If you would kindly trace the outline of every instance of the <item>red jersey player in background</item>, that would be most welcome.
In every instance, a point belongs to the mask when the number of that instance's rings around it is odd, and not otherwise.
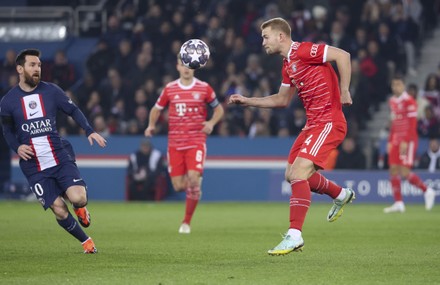
[[[409,183],[419,188],[424,192],[425,204],[426,210],[431,210],[434,205],[436,192],[431,188],[427,187],[419,177],[414,173],[410,171],[413,165],[418,143],[417,126],[417,104],[414,98],[405,91],[405,83],[402,77],[397,76],[392,79],[391,86],[393,96],[389,99],[389,104],[391,111],[391,124],[388,145],[388,154],[390,175],[390,179],[395,203],[391,206],[384,209],[385,213],[399,212],[403,213],[405,209],[404,203],[402,199],[401,188],[401,177],[407,179]]]
[[[343,50],[323,44],[304,43],[292,41],[290,25],[283,18],[272,18],[261,25],[263,41],[262,45],[268,54],[278,54],[283,57],[282,80],[278,93],[262,98],[247,98],[237,94],[231,95],[227,103],[266,108],[284,107],[288,106],[296,90],[306,109],[307,123],[295,141],[290,151],[285,176],[286,180],[291,183],[292,193],[290,199],[290,225],[288,230],[280,244],[267,252],[271,255],[284,255],[294,251],[301,251],[304,244],[302,236],[302,227],[309,207],[311,203],[311,191],[328,195],[334,199],[334,203],[327,217],[328,221],[335,221],[342,213],[343,207],[355,198],[355,192],[348,188],[343,188],[328,180],[317,171],[324,168],[328,155],[343,141],[347,130],[346,121],[342,111],[342,105],[351,105],[352,101],[349,91],[351,75],[350,55]],[[329,61],[335,61],[339,70],[340,80],[339,85],[337,76]]]
[[[168,161],[169,165],[168,170],[170,174],[173,187],[177,192],[186,191],[186,209],[183,221],[179,229],[179,233],[190,234],[190,223],[194,212],[201,196],[201,183],[206,153],[206,137],[212,132],[214,127],[221,119],[224,113],[223,107],[220,104],[213,89],[208,83],[201,81],[194,77],[194,70],[186,68],[178,57],[177,64],[177,69],[180,75],[178,79],[167,84],[150,113],[148,128],[145,131],[145,136],[149,137],[153,135],[155,130],[155,126],[162,110],[169,105]],[[214,110],[211,118],[207,121],[207,104]]]

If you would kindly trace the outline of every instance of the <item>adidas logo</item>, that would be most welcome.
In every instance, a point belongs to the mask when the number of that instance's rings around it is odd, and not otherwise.
[[[308,149],[304,148],[299,152],[304,153],[306,153],[307,155],[307,150]]]

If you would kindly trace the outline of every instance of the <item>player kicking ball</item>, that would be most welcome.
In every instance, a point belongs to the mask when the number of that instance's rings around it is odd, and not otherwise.
[[[347,130],[347,124],[342,109],[342,105],[351,105],[352,101],[349,91],[351,72],[350,55],[343,50],[323,44],[315,44],[307,42],[292,42],[290,25],[283,18],[272,18],[261,25],[263,42],[262,44],[267,54],[278,54],[283,57],[282,82],[277,94],[259,98],[253,97],[249,98],[238,94],[231,95],[228,103],[264,108],[284,107],[288,106],[296,90],[306,110],[307,121],[306,125],[295,141],[290,151],[285,176],[286,180],[291,183],[290,212],[290,225],[281,242],[267,253],[271,255],[284,255],[294,251],[301,251],[304,245],[302,234],[302,229],[311,201],[311,191],[321,194],[325,194],[333,198],[334,203],[327,217],[328,222],[333,222],[341,216],[344,207],[355,199],[355,192],[351,189],[341,187],[328,180],[316,170],[324,168],[329,153],[333,150],[344,140]],[[339,84],[336,73],[328,62],[335,61],[339,70],[340,80]]]
[[[55,84],[41,81],[41,70],[40,51],[36,49],[27,49],[20,52],[16,59],[16,69],[19,75],[19,84],[13,88],[5,95],[0,103],[0,113],[4,137],[11,149],[17,153],[20,159],[20,167],[27,179],[32,191],[45,210],[50,208],[54,214],[59,225],[81,243],[85,253],[96,253],[97,250],[93,241],[78,224],[69,211],[66,201],[70,201],[80,224],[84,227],[88,227],[91,221],[90,214],[86,208],[87,202],[86,184],[82,178],[75,162],[75,155],[72,147],[68,141],[60,137],[56,127],[56,115],[59,110],[72,117],[86,132],[90,145],[95,141],[101,147],[106,147],[106,140],[92,129],[84,115],[66,94]]]

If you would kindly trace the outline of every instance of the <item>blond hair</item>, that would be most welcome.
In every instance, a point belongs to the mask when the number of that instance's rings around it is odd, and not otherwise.
[[[280,31],[289,36],[291,36],[291,28],[288,22],[285,20],[279,17],[275,18],[273,18],[266,21],[261,24],[261,30],[265,29],[265,28],[269,27],[272,29]]]

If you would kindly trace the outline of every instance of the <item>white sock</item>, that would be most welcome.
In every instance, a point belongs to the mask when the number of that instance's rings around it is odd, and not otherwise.
[[[297,229],[290,228],[287,233],[287,235],[289,235],[293,238],[295,239],[301,237],[301,231],[300,231]]]
[[[345,199],[346,197],[346,190],[345,192],[344,188],[342,188],[340,194],[335,198],[341,201]]]

